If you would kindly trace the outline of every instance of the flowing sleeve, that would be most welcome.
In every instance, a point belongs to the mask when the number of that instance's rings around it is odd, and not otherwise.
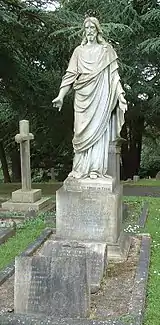
[[[72,85],[75,81],[78,75],[78,46],[74,51],[69,62],[68,69],[67,67],[66,74],[63,76],[62,81],[60,87],[61,88],[66,87],[64,86]]]

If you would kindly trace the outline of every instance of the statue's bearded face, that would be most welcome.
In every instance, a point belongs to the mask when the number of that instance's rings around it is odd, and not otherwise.
[[[87,21],[85,24],[84,29],[85,27],[85,31],[86,37],[88,41],[93,42],[97,39],[97,33],[98,35],[97,29],[95,25],[95,24],[90,21]]]

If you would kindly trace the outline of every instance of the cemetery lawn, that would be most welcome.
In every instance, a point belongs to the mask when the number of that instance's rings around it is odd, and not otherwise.
[[[57,189],[58,189],[62,186],[62,182],[50,182],[46,183],[32,183],[32,188],[35,189],[42,189],[42,195],[47,196],[54,195]],[[1,183],[0,186],[0,195],[6,195],[11,196],[11,194],[12,192],[17,190],[21,188],[21,183]]]
[[[146,226],[144,230],[145,233],[150,233],[152,241],[151,248],[151,259],[150,263],[149,276],[147,290],[146,305],[144,321],[143,325],[156,325],[160,324],[160,198],[146,198],[149,202],[149,215]]]
[[[155,187],[153,186],[159,186],[160,188],[160,180],[152,179],[140,179],[140,180],[136,182],[132,181],[122,181],[123,185],[127,184],[125,185],[129,186],[127,185],[132,186],[151,186]]]
[[[130,221],[131,226],[129,229],[134,232],[134,228],[132,228],[132,222],[134,220],[136,224],[136,216],[141,204],[146,200],[149,204],[149,213],[147,221],[146,226],[139,231],[142,233],[150,234],[152,240],[151,247],[151,255],[149,272],[149,276],[147,288],[147,292],[145,310],[144,320],[143,325],[160,325],[160,198],[144,197],[146,198],[138,197],[124,197],[124,202],[129,203],[132,212],[134,206],[135,208],[134,214],[132,219],[132,213]]]
[[[128,215],[128,216],[124,218],[123,225],[123,229],[126,229],[127,232],[133,232],[137,229],[138,229],[137,225],[138,225],[140,213],[141,213],[142,207],[144,203],[145,201],[146,203],[146,196],[145,198],[141,197],[130,197],[124,196],[123,198],[123,202],[127,204],[129,208]],[[135,228],[135,229],[132,228],[136,227]]]
[[[7,264],[11,263],[12,260],[18,255],[26,249],[28,245],[34,242],[40,235],[42,231],[46,228],[46,224],[44,220],[44,215],[42,215],[34,219],[29,220],[20,225],[16,230],[16,235],[8,240],[7,242],[1,245],[0,246],[0,269],[4,268]]]

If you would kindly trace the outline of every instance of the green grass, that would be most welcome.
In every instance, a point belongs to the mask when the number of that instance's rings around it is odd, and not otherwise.
[[[139,217],[141,212],[142,206],[146,200],[146,198],[140,197],[128,197],[124,196],[123,198],[124,204],[125,202],[128,206],[128,217],[126,217],[123,221],[123,228],[125,228],[125,229],[131,226],[132,229],[132,226],[137,225],[139,221]]]
[[[130,208],[135,207],[135,216],[140,208],[144,201],[149,201],[149,213],[146,226],[142,229],[140,231],[144,233],[149,233],[152,239],[151,250],[151,256],[149,272],[149,277],[147,287],[147,293],[146,300],[145,313],[143,325],[160,325],[160,198],[156,198],[146,197],[145,198],[139,197],[124,197],[124,202],[129,203]]]
[[[149,277],[147,287],[147,291],[145,311],[145,315],[143,325],[160,325],[160,198],[155,198],[147,197],[143,198],[139,197],[124,197],[124,202],[130,203],[130,207],[135,207],[135,212],[136,210],[138,214],[138,207],[145,201],[149,201],[149,213],[146,226],[140,231],[143,233],[149,233],[152,239],[151,250],[151,256],[149,272]]]
[[[140,179],[138,182],[130,181],[123,182],[122,180],[122,184],[132,186],[160,186],[160,180],[152,179]]]
[[[51,195],[55,194],[56,190],[58,190],[62,185],[62,183],[60,182],[50,182],[46,183],[32,183],[32,188],[42,189],[42,195]],[[0,196],[5,195],[11,196],[11,193],[16,190],[21,188],[21,183],[1,183],[0,186]]]
[[[149,204],[149,215],[146,227],[145,226],[145,231],[146,233],[150,233],[152,239],[151,254],[151,259],[149,273],[149,277],[147,289],[146,306],[145,316],[143,325],[160,325],[160,198],[148,198]]]
[[[44,215],[38,217],[38,218],[27,221],[23,224],[17,229],[15,237],[10,238],[8,241],[0,246],[0,269],[1,269],[11,262],[14,258],[27,248],[27,246],[33,242],[41,233],[46,227],[46,225],[44,221],[45,214],[42,214]]]

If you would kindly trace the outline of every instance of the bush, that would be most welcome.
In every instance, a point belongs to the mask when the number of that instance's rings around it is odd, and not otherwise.
[[[139,175],[142,179],[143,178],[150,176],[153,178],[154,178],[160,169],[160,143],[159,138],[155,139],[145,138],[144,137],[143,142],[141,157],[141,162],[140,166]]]

